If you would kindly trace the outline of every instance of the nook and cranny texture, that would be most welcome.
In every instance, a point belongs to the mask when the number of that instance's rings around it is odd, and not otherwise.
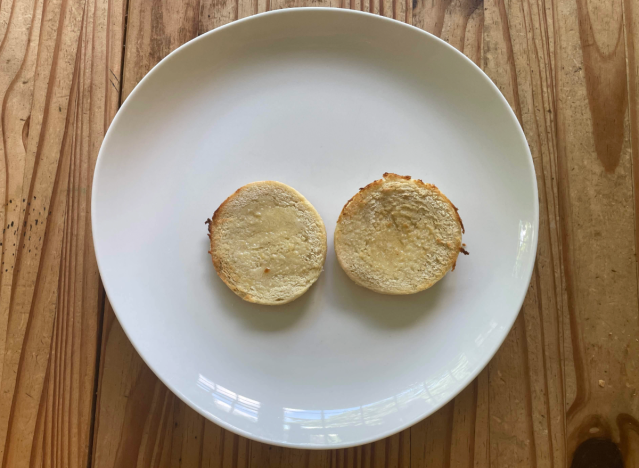
[[[463,225],[456,208],[435,186],[407,176],[385,173],[382,179],[373,182],[360,190],[344,207],[338,220],[335,232],[335,249],[340,265],[354,282],[379,293],[399,295],[416,293],[432,286],[454,267],[462,246]]]
[[[246,301],[269,305],[276,305],[288,303],[304,294],[317,279],[322,271],[326,256],[326,232],[322,219],[313,206],[297,191],[283,183],[272,181],[263,181],[245,185],[232,194],[216,211],[211,220],[207,220],[211,242],[211,254],[216,271],[229,288]]]

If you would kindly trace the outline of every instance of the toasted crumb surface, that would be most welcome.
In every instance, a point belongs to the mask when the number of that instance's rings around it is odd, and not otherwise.
[[[335,232],[335,249],[339,263],[351,279],[360,285],[383,294],[412,294],[431,287],[454,267],[462,246],[463,225],[455,207],[435,186],[410,177],[387,173],[381,178],[363,188],[345,205],[338,220]]]
[[[299,192],[283,183],[272,181],[262,181],[245,185],[225,200],[208,222],[211,241],[210,253],[217,273],[230,289],[246,301],[262,304],[273,305],[285,304],[301,296],[318,278],[322,270],[326,255],[326,232],[322,219],[313,206]]]

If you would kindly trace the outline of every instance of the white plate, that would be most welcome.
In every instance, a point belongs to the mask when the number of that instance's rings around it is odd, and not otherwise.
[[[283,10],[250,18],[208,33],[173,52],[149,73],[126,101],[107,133],[98,160],[93,187],[93,230],[100,271],[109,298],[126,333],[145,361],[168,387],[199,413],[228,429],[255,440],[291,447],[330,448],[353,446],[388,436],[425,418],[454,397],[479,373],[500,346],[519,312],[531,275],[537,243],[538,207],[534,168],[524,135],[505,99],[480,69],[449,45],[422,31],[389,19],[352,11],[321,9]],[[387,171],[409,175],[437,185],[460,209],[470,256],[460,256],[456,270],[428,291],[409,296],[382,296],[357,286],[340,270],[333,249],[333,232],[340,210],[352,194]],[[329,248],[324,273],[307,294],[287,306],[259,306],[241,301],[218,279],[209,256],[205,221],[225,198],[245,183],[266,179],[282,181],[301,191],[316,207],[326,224]]]

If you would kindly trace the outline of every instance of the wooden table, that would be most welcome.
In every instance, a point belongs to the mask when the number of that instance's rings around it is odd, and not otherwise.
[[[639,467],[639,281],[637,255],[639,248],[639,80],[639,2],[629,0],[215,0],[0,0],[0,223],[2,227],[0,293],[0,467],[393,467],[623,466]],[[168,391],[141,361],[117,322],[101,287],[93,250],[89,217],[92,173],[103,136],[119,106],[143,76],[171,50],[202,33],[239,18],[274,9],[307,5],[359,9],[409,22],[450,42],[483,68],[506,96],[526,132],[536,167],[540,201],[539,247],[536,266],[525,304],[509,336],[491,363],[466,390],[430,418],[386,440],[352,449],[310,452],[272,447],[236,436],[203,419]]]

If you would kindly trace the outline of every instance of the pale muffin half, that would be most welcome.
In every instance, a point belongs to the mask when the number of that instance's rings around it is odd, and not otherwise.
[[[325,226],[318,212],[299,192],[283,183],[272,181],[263,181],[246,184],[225,200],[215,212],[211,220],[207,220],[211,245],[210,253],[218,275],[231,290],[246,301],[269,305],[285,304],[303,295],[318,278],[325,262],[327,245]]]

